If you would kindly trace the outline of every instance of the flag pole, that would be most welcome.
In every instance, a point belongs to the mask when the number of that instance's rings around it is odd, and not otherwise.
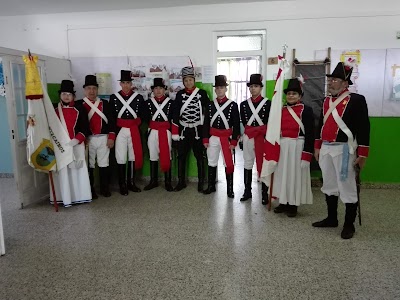
[[[271,174],[270,184],[269,195],[268,199],[268,203],[267,207],[268,211],[271,211],[272,206],[273,194],[274,177],[274,173]],[[283,54],[282,56],[285,60],[286,56],[286,52],[288,47],[286,43],[283,46]],[[280,75],[283,76],[284,76],[284,74]]]
[[[53,178],[53,172],[51,171],[49,171],[49,176],[50,182],[53,198],[54,203],[53,203],[55,210],[55,212],[58,212],[58,204],[57,202],[55,190]]]

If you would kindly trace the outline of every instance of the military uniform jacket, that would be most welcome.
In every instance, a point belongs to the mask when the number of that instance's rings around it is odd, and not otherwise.
[[[105,116],[107,119],[107,123],[98,113],[94,112],[93,116],[89,119],[89,123],[90,129],[92,135],[107,134],[109,139],[115,140],[116,135],[115,134],[116,130],[115,119],[114,119],[111,107],[108,101],[103,99],[99,99],[100,101],[98,108]],[[87,114],[89,114],[92,108],[81,99],[76,101],[76,105],[84,107],[86,110]]]
[[[80,143],[84,141],[91,134],[89,126],[89,122],[87,113],[83,106],[73,102],[68,106],[63,105],[61,101],[61,107],[65,121],[66,128],[69,136],[71,139],[76,138]],[[59,108],[58,104],[54,105],[56,114],[60,120],[60,115]]]
[[[172,121],[173,113],[173,105],[174,101],[168,98],[168,103],[163,106],[162,110],[167,118],[167,120],[164,119],[163,115],[157,112],[158,109],[154,104],[150,97],[145,103],[143,111],[143,120],[149,123],[150,121],[157,122],[163,122],[167,121],[170,122]],[[158,105],[162,105],[166,100],[165,96],[162,101],[157,101],[156,97],[154,99]],[[154,115],[157,113],[157,115],[154,119]]]
[[[351,132],[354,138],[358,142],[357,155],[367,157],[369,151],[370,129],[370,123],[369,121],[367,104],[364,96],[354,93],[350,93],[350,95],[344,98],[336,107],[338,114]],[[329,103],[335,101],[340,95],[337,97],[326,97],[323,104],[322,113],[319,121],[318,134],[315,144],[315,149],[320,149],[322,142],[339,142],[344,143],[348,142],[348,136],[341,130],[331,114],[329,116],[324,124],[323,119],[329,108]],[[348,91],[346,90],[341,93],[341,94]]]
[[[172,130],[172,134],[179,134],[179,128],[186,127],[183,125],[188,125],[191,127],[196,127],[203,124],[203,115],[205,112],[210,101],[206,92],[200,88],[196,95],[191,102],[181,114],[182,107],[189,98],[192,92],[186,90],[182,90],[177,93],[174,105],[173,113]],[[198,102],[200,105],[199,107]]]
[[[241,121],[244,127],[249,126],[256,127],[259,126],[266,125],[268,122],[269,114],[271,105],[271,101],[266,101],[263,107],[259,110],[258,114],[263,123],[264,124],[259,124],[256,119],[255,117],[250,125],[248,125],[248,123],[250,119],[253,114],[252,110],[251,110],[247,100],[240,103],[240,115]],[[256,110],[264,98],[260,96],[253,100],[252,98],[252,102],[255,108]]]
[[[210,132],[210,128],[213,128],[221,130],[232,130],[231,143],[232,145],[236,146],[240,135],[240,119],[238,107],[237,103],[233,101],[227,106],[222,111],[228,123],[229,127],[227,129],[221,117],[218,113],[214,101],[208,103],[207,110],[206,109],[205,119],[203,127],[203,143],[208,143],[211,135]],[[222,101],[217,101],[217,105],[221,107],[229,100],[225,97]],[[217,113],[217,116],[212,124],[211,123],[213,118]]]
[[[110,103],[112,107],[113,111],[113,116],[116,121],[121,110],[123,110],[123,112],[119,119],[129,120],[136,119],[136,118],[128,109],[124,108],[124,104],[119,100],[115,94],[110,95]],[[145,102],[143,96],[138,94],[129,105],[136,114],[137,118],[143,119],[144,116],[143,113],[146,108]],[[128,99],[134,94],[133,90],[130,94],[126,94],[119,90],[118,94],[126,101],[130,100]]]
[[[300,137],[304,137],[305,140],[303,149],[302,158],[304,160],[311,161],[313,153],[314,147],[314,122],[313,111],[310,107],[305,105],[302,103],[291,105],[287,105],[282,108],[281,129],[281,138],[288,138],[297,139]],[[301,121],[304,127],[305,133],[304,133],[299,124],[291,114],[289,111],[288,106],[292,109],[295,114]]]

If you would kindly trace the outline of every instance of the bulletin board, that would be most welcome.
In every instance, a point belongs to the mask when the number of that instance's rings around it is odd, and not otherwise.
[[[332,72],[338,62],[347,60],[349,58],[355,59],[355,65],[351,79],[354,84],[350,87],[350,91],[364,95],[368,105],[369,115],[375,117],[396,117],[400,116],[400,49],[355,49],[331,50],[331,70]],[[315,52],[315,60],[322,59],[326,54],[326,50],[319,50]]]
[[[101,87],[99,91],[102,96],[108,96],[120,90],[119,82],[121,70],[131,70],[133,78],[133,86],[135,90],[141,94],[147,100],[151,92],[154,77],[160,77],[164,79],[168,88],[169,97],[174,99],[177,91],[183,88],[181,73],[181,69],[186,66],[190,66],[191,62],[188,56],[148,57],[136,57],[126,56],[124,57],[83,57],[71,58],[72,75],[75,82],[78,99],[83,97],[83,86],[85,76],[89,74],[97,74],[98,81],[101,81]],[[199,71],[197,76],[202,76]],[[200,81],[200,78],[196,78],[196,81]]]

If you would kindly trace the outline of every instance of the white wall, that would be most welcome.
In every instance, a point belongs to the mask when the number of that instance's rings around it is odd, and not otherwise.
[[[162,9],[42,15],[0,18],[0,46],[24,50],[28,48],[35,52],[58,57],[113,56],[156,56],[171,55],[176,56],[189,55],[197,66],[215,64],[214,49],[214,31],[250,29],[267,29],[267,56],[275,56],[280,53],[284,43],[288,44],[290,53],[291,48],[297,48],[297,58],[301,60],[313,60],[315,50],[330,47],[337,49],[349,49],[354,48],[363,49],[400,48],[400,40],[396,40],[396,31],[400,30],[400,1],[396,0],[378,1],[374,2],[358,0],[349,1],[345,0],[327,1],[319,0],[297,0],[256,3],[198,6]],[[267,68],[269,80],[276,71],[274,66]]]

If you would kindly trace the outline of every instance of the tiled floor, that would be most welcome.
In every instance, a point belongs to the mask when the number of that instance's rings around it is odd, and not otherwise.
[[[60,209],[56,214],[50,205],[44,203],[20,210],[15,194],[14,179],[0,179],[4,228],[7,255],[0,257],[0,300],[39,299],[251,299],[400,299],[400,198],[398,190],[362,190],[363,226],[356,226],[356,236],[350,240],[341,240],[340,235],[341,227],[332,229],[319,229],[311,227],[312,222],[325,217],[325,207],[321,191],[314,189],[315,205],[300,207],[298,218],[292,219],[266,211],[260,202],[257,183],[253,182],[254,199],[243,204],[239,201],[243,188],[241,171],[235,173],[235,200],[227,199],[223,175],[217,187],[218,192],[210,196],[198,194],[194,183],[182,192],[169,193],[161,188],[124,197],[115,192],[111,198],[100,198],[89,204]],[[339,205],[340,222],[343,222],[343,205]]]

